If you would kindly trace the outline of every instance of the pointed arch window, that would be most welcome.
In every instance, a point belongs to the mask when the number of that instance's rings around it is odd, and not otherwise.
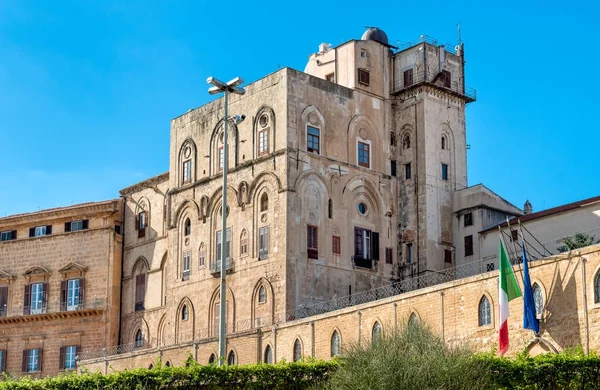
[[[375,323],[372,329],[372,343],[374,343],[378,342],[381,338],[382,332],[382,328],[379,322],[375,322]]]
[[[339,356],[340,352],[340,347],[341,345],[340,336],[337,330],[335,330],[332,335],[331,340],[331,357]]]
[[[537,316],[542,316],[544,307],[543,296],[542,291],[540,287],[537,283],[534,283],[533,288],[533,295],[536,313]]]
[[[296,362],[297,362],[302,359],[302,347],[301,343],[299,339],[296,339],[294,343],[293,352],[293,361]]]
[[[396,147],[397,145],[396,135],[394,131],[390,132],[390,144],[392,147]]]
[[[182,321],[187,321],[189,317],[189,313],[187,305],[184,305],[182,308],[181,317]]]
[[[241,234],[240,237],[240,256],[244,256],[248,254],[248,234],[246,230],[244,229]]]
[[[216,361],[216,355],[213,353],[212,353],[209,358],[208,363],[210,364],[214,364]]]
[[[403,149],[409,149],[411,146],[411,141],[410,136],[409,134],[405,134],[403,137],[402,141],[402,145]]]
[[[413,312],[409,317],[408,324],[409,326],[413,327],[418,326],[419,322],[417,315]]]
[[[270,119],[268,114],[264,113],[259,117],[258,123],[257,138],[257,144],[258,148],[257,152],[259,156],[269,153],[269,125]]]
[[[258,298],[259,303],[266,303],[267,301],[267,296],[266,289],[263,284],[259,287]]]
[[[268,210],[268,195],[265,193],[263,193],[260,200],[260,211],[263,212]]]
[[[186,218],[184,225],[184,236],[189,236],[191,233],[191,222],[189,218]]]
[[[491,307],[490,302],[487,296],[483,296],[480,301],[478,310],[479,316],[479,326],[483,326],[490,325],[491,323]]]
[[[264,363],[268,364],[272,364],[273,362],[273,356],[272,349],[270,345],[267,345],[264,352]]]
[[[441,148],[442,150],[446,150],[448,147],[447,143],[447,139],[445,135],[442,135],[441,140]]]
[[[136,331],[135,342],[135,346],[136,348],[140,348],[143,347],[144,342],[143,338],[143,334],[141,329],[138,329],[137,333]]]
[[[206,251],[205,246],[203,241],[200,245],[199,249],[198,266],[200,268],[201,268],[205,267],[206,263]]]
[[[595,303],[600,303],[600,272],[597,274],[596,275],[594,283],[594,289]]]
[[[229,354],[227,360],[227,364],[230,365],[235,365],[236,363],[236,355],[234,351],[232,349]]]

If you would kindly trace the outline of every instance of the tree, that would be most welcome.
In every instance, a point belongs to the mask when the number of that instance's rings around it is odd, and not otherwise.
[[[576,249],[585,247],[591,245],[596,244],[600,241],[594,241],[595,237],[594,235],[590,235],[583,233],[578,233],[573,236],[568,236],[563,239],[563,245],[556,248],[561,253],[570,251]]]

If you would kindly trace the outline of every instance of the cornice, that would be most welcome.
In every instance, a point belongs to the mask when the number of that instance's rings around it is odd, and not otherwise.
[[[166,181],[168,181],[169,177],[169,172],[166,172],[159,175],[155,176],[133,185],[125,188],[119,191],[120,195],[125,196],[130,195],[136,192],[138,192],[144,189],[150,188]]]

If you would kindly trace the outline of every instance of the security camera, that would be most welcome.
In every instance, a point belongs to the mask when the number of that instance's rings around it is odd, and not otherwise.
[[[234,123],[232,124],[237,125],[241,123],[245,120],[246,116],[244,115],[236,115],[229,119]]]

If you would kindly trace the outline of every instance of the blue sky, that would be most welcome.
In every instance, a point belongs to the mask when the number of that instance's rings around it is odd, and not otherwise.
[[[597,38],[600,32],[596,17],[600,7],[593,2],[523,1],[370,2],[284,1],[253,2],[155,1],[57,1],[0,0],[0,207],[0,216],[117,197],[119,189],[168,170],[169,120],[210,100],[205,80],[210,74],[225,80],[240,75],[249,83],[286,65],[303,71],[308,55],[316,51],[320,42],[336,44],[361,36],[365,26],[377,26],[386,31],[391,40],[410,41],[425,33],[443,42],[456,43],[456,24],[460,22],[465,46],[468,85],[477,89],[478,101],[467,107],[467,128],[469,184],[483,183],[521,208],[528,198],[536,211],[600,194],[600,181],[596,172],[600,129],[595,116],[600,82],[594,68],[600,61]]]

